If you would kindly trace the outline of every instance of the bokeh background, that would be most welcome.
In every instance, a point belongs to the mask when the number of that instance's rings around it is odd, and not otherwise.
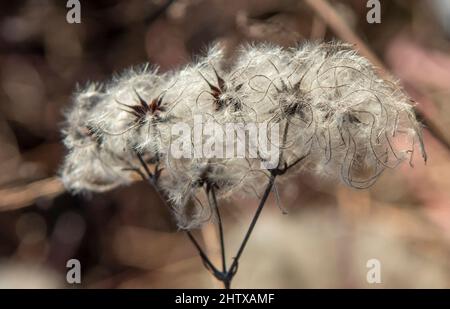
[[[77,83],[107,79],[129,66],[148,61],[166,71],[187,63],[213,42],[220,42],[231,51],[242,42],[268,41],[288,47],[309,40],[330,40],[336,38],[356,44],[358,50],[399,79],[410,96],[418,103],[417,112],[425,125],[424,136],[429,159],[427,165],[417,159],[411,169],[407,163],[395,170],[386,172],[372,188],[362,191],[302,175],[278,187],[281,197],[280,205],[271,197],[243,255],[233,286],[243,288],[335,288],[352,287],[375,288],[450,288],[450,0],[403,0],[381,1],[381,24],[370,24],[366,22],[367,0],[338,1],[310,0],[183,0],[81,1],[81,24],[69,24],[66,20],[66,0],[19,0],[0,3],[0,287],[165,288],[221,287],[205,269],[186,235],[178,231],[154,190],[144,183],[138,183],[106,193],[87,196],[73,196],[65,191],[56,175],[64,153],[60,132],[64,108],[71,103],[71,94]],[[254,212],[257,200],[227,200],[222,208],[225,223],[227,254],[230,261]],[[216,229],[213,224],[194,232],[215,261],[219,261]],[[73,257],[81,261],[83,283],[73,286],[66,282],[66,262]],[[374,258],[381,262],[381,284],[369,284],[366,279],[367,261]]]

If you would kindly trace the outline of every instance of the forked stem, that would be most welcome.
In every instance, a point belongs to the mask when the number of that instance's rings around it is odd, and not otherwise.
[[[226,256],[223,225],[217,201],[214,185],[208,184],[205,189],[210,207],[214,210],[217,216],[222,260],[222,271],[219,271],[211,261],[205,252],[190,231],[186,231],[188,237],[196,249],[206,269],[210,271],[216,278],[223,283],[225,289],[230,289],[232,280],[237,271],[239,263],[239,260],[254,229],[260,215],[273,188],[276,176],[284,173],[288,167],[287,164],[283,170],[278,168],[270,171],[269,181],[267,185],[246,233],[242,241],[230,267],[227,270],[226,263]],[[156,183],[157,179],[156,175],[158,171],[157,169],[153,174],[141,155],[137,152],[137,156],[145,172],[145,176],[141,171],[136,171],[142,177],[151,183],[159,194],[159,191]],[[160,198],[163,199],[163,198],[160,194]]]
[[[219,233],[222,257],[222,271],[218,271],[216,267],[211,262],[206,254],[201,248],[198,243],[190,232],[187,232],[190,239],[196,247],[205,266],[217,279],[223,283],[225,289],[230,289],[232,280],[237,271],[239,263],[239,260],[253,231],[259,217],[273,188],[276,176],[284,171],[275,170],[279,172],[272,172],[268,183],[247,231],[242,241],[229,269],[226,268],[226,260],[224,238],[223,226],[218,207],[214,189],[207,186],[208,201],[211,197],[210,205],[216,213],[218,221]]]

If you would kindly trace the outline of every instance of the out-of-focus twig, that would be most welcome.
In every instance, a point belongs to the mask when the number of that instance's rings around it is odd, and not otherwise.
[[[0,189],[0,211],[11,210],[29,206],[34,203],[37,199],[42,198],[50,198],[58,195],[64,192],[64,187],[60,179],[55,176],[17,187],[8,188]]]
[[[157,19],[166,12],[169,7],[176,1],[174,0],[167,0],[163,5],[156,10],[149,16],[145,19],[145,23],[147,26],[154,22]]]
[[[356,45],[359,52],[367,58],[376,66],[380,73],[384,75],[387,74],[387,70],[384,65],[379,59],[372,51],[358,36],[348,25],[345,21],[336,11],[326,0],[304,0],[305,2],[341,39],[349,43]]]
[[[0,212],[3,211],[12,210],[30,206],[40,198],[45,198],[49,199],[57,196],[65,191],[65,188],[61,180],[56,175],[51,177],[14,187],[4,188],[0,188]],[[137,175],[133,175],[131,181],[133,182],[142,180]]]
[[[323,20],[319,17],[316,14],[313,18],[311,29],[310,38],[314,40],[323,40],[324,37],[326,33],[327,27],[327,26]]]

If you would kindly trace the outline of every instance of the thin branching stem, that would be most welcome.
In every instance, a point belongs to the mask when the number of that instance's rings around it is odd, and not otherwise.
[[[141,154],[137,152],[136,153],[136,154],[138,158],[140,163],[144,169],[147,175],[149,181],[153,183],[154,177],[153,173],[150,170],[148,166],[144,160]]]
[[[193,235],[190,231],[186,231],[186,234],[197,250],[206,268],[211,271],[214,276],[220,280],[224,275],[225,271],[221,272],[216,268],[202,248]],[[167,204],[165,198],[162,196],[160,191],[157,186],[155,176],[157,171],[154,173],[151,172],[148,166],[142,156],[136,151],[136,155],[140,163],[144,170],[147,177],[145,177],[143,173],[139,170],[137,170],[139,175],[149,182],[153,186],[157,192],[160,198],[164,204]],[[215,193],[214,195],[215,205],[217,205],[215,198]]]
[[[271,191],[277,174],[271,174],[269,181],[255,213],[250,224],[248,229],[240,246],[227,273],[228,280],[230,284],[236,272],[239,264],[239,260],[244,250],[254,228]]]
[[[213,207],[217,217],[218,223],[219,234],[221,250],[222,264],[222,270],[224,273],[227,271],[226,262],[226,254],[225,249],[224,236],[223,225],[220,212],[217,201],[214,185],[209,188],[209,194],[211,198],[210,205]]]
[[[221,276],[222,278],[222,272],[219,271],[210,260],[197,241],[190,231],[186,231],[186,233],[191,241],[194,245],[198,252],[203,262],[207,269],[211,271],[214,276],[219,279]]]
[[[196,249],[206,269],[210,271],[215,278],[224,284],[225,289],[229,289],[231,287],[231,283],[237,271],[240,259],[243,253],[247,243],[253,231],[268,198],[274,186],[276,177],[285,173],[290,168],[304,159],[305,155],[289,165],[285,164],[283,169],[279,167],[270,171],[270,177],[258,206],[245,235],[241,243],[230,267],[227,270],[226,263],[226,254],[224,234],[222,219],[220,213],[216,195],[214,185],[207,185],[205,189],[209,205],[215,212],[217,216],[220,242],[222,265],[222,271],[219,270],[213,263],[190,231],[185,231],[188,237]],[[152,173],[142,157],[139,153],[136,153],[138,159],[145,171],[146,177],[150,184],[152,184],[165,204],[166,202],[158,189],[154,175],[157,173]],[[143,173],[139,171],[139,175],[143,176]]]

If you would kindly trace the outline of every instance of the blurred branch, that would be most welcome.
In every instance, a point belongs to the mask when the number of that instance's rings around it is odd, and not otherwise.
[[[176,1],[174,0],[167,0],[163,5],[156,10],[149,16],[145,19],[145,23],[147,26],[154,22],[157,19],[166,12],[169,7]]]
[[[381,75],[387,75],[388,71],[384,65],[376,55],[372,51],[358,36],[348,25],[345,21],[328,2],[327,0],[304,0],[305,2],[341,39],[351,44],[356,45],[360,53],[370,60],[377,68]]]
[[[51,198],[64,192],[64,186],[58,177],[55,176],[17,187],[0,189],[0,211],[12,210],[26,207],[31,205],[40,198]]]
[[[61,180],[56,176],[51,177],[47,178],[22,185],[8,188],[0,188],[0,212],[3,211],[12,210],[30,206],[41,198],[49,199],[57,196],[61,194],[66,190]],[[138,176],[132,176],[131,182],[142,180]]]

